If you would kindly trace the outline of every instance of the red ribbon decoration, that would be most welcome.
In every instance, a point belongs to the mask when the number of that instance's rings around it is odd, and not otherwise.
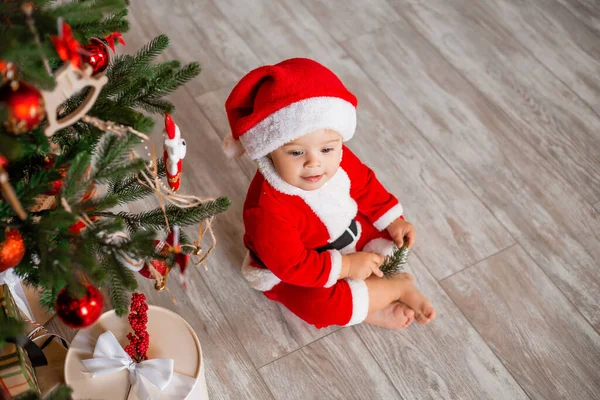
[[[175,225],[165,240],[166,248],[163,245],[162,250],[166,250],[174,255],[175,261],[173,262],[179,266],[182,280],[188,265],[190,259],[190,255],[185,253],[181,251],[181,247],[179,243],[179,226]]]
[[[114,32],[104,37],[112,51],[115,52],[115,39],[117,39],[120,44],[124,46],[126,45],[125,41],[123,40],[122,35],[120,32]]]
[[[58,24],[58,29],[59,35],[52,36],[51,39],[61,60],[65,61],[69,60],[74,67],[81,68],[83,64],[81,56],[82,49],[78,41],[73,37],[71,27],[59,17]]]

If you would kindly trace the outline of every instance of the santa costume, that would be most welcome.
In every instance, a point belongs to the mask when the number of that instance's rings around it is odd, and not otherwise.
[[[320,328],[332,325],[352,325],[362,322],[368,314],[369,297],[366,282],[348,279],[339,280],[342,267],[342,255],[357,251],[368,251],[386,255],[391,253],[393,243],[385,227],[402,216],[403,210],[397,199],[385,189],[373,172],[344,145],[340,166],[334,176],[317,190],[307,191],[286,183],[278,174],[268,154],[290,141],[320,129],[330,129],[340,133],[344,142],[352,138],[356,127],[356,99],[333,72],[313,60],[296,58],[273,65],[262,66],[248,73],[233,89],[226,102],[226,109],[232,133],[224,142],[224,150],[230,156],[239,156],[245,152],[258,163],[258,170],[249,188],[243,210],[245,230],[244,244],[248,252],[242,266],[242,273],[253,288],[263,292],[268,298],[280,302],[303,320]]]

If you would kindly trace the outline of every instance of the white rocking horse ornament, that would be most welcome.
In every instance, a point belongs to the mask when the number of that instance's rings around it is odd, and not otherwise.
[[[67,127],[73,124],[82,118],[91,108],[94,104],[103,86],[108,82],[108,79],[103,73],[92,76],[93,71],[91,66],[85,64],[83,69],[80,69],[67,62],[56,72],[55,76],[56,86],[52,91],[41,91],[45,103],[47,116],[47,124],[44,130],[45,135],[49,137],[59,130]],[[57,112],[60,106],[67,100],[85,87],[91,87],[92,89],[79,107],[70,114],[60,119],[57,119]]]

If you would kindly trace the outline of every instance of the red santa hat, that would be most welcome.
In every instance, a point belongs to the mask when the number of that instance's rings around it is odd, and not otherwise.
[[[339,133],[345,142],[351,139],[356,127],[356,113],[357,99],[343,84],[334,73],[322,65],[312,60],[303,58],[296,58],[286,60],[274,65],[262,66],[250,72],[234,87],[225,104],[227,114],[232,133],[223,141],[224,152],[230,157],[240,156],[245,152],[253,159],[259,159],[285,144],[299,137],[320,129],[331,129]]]

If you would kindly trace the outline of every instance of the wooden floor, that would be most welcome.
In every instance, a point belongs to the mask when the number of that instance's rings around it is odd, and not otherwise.
[[[218,246],[209,263],[209,270],[191,270],[187,293],[172,279],[169,286],[178,303],[174,306],[166,293],[156,294],[148,282],[143,283],[154,303],[175,310],[192,324],[203,346],[210,399],[600,399],[600,2],[593,0],[147,0],[132,2],[127,51],[132,52],[159,33],[167,33],[173,42],[166,56],[188,62],[198,60],[204,69],[199,78],[172,97],[177,107],[176,119],[188,143],[182,191],[205,196],[229,195],[234,205],[216,224]],[[394,332],[367,326],[315,330],[250,288],[238,271],[243,257],[241,207],[256,166],[248,159],[229,161],[221,153],[221,141],[229,132],[223,103],[236,81],[252,68],[298,56],[314,58],[336,72],[359,99],[357,135],[348,145],[375,170],[382,182],[400,199],[418,234],[410,268],[438,310],[438,318],[431,324]]]

